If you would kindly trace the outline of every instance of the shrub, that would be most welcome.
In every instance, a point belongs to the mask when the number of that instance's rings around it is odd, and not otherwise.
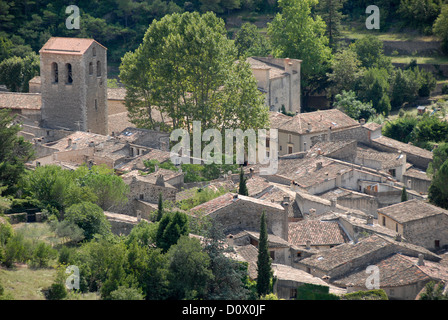
[[[66,220],[75,224],[84,231],[84,237],[88,240],[93,239],[94,235],[97,234],[105,235],[109,233],[111,227],[109,222],[104,214],[103,210],[97,205],[90,202],[81,202],[73,205],[68,208],[65,215],[65,220]]]
[[[342,296],[342,300],[388,300],[388,297],[385,291],[381,289],[376,290],[360,291],[346,294]]]
[[[48,290],[46,297],[49,300],[61,300],[67,297],[67,290],[64,283],[62,282],[56,282],[52,284]]]
[[[40,242],[35,246],[33,254],[30,263],[31,266],[37,268],[41,268],[48,267],[49,261],[52,259],[56,258],[58,252],[49,245],[44,242]]]

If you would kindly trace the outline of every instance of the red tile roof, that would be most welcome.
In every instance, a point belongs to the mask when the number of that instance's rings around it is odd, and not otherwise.
[[[96,43],[106,49],[106,48],[97,42],[93,39],[79,38],[57,37],[51,37],[44,45],[39,52],[40,54],[45,53],[68,54],[76,55],[80,55],[84,54],[87,49],[94,43]]]
[[[349,241],[348,237],[336,221],[303,220],[303,221],[291,223],[289,225],[289,234],[288,241],[292,244],[298,246],[306,245],[306,241],[310,240],[312,245],[338,245]]]
[[[41,110],[41,95],[38,93],[27,93],[5,92],[0,92],[0,109],[12,109],[19,110],[17,109],[37,110]]]

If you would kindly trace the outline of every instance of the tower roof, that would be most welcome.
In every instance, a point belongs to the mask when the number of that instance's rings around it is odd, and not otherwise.
[[[87,49],[93,44],[91,43],[96,43],[102,47],[107,50],[106,48],[93,39],[81,38],[56,37],[55,37],[51,37],[40,50],[39,53],[52,53],[61,54],[80,55],[84,54]]]

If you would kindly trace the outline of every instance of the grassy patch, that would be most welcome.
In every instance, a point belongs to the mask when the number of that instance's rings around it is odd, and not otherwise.
[[[25,266],[20,266],[15,269],[0,269],[0,280],[3,285],[5,290],[5,294],[10,294],[14,300],[46,300],[43,291],[49,287],[53,283],[56,276],[56,270],[51,268],[45,269],[30,269]]]
[[[391,59],[392,59],[392,63],[402,63],[409,64],[413,59],[417,59],[417,64],[428,64],[439,65],[448,64],[448,57],[444,56],[419,57],[417,56],[392,56]]]

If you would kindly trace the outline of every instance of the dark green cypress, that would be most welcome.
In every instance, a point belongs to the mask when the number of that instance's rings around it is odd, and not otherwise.
[[[263,296],[270,293],[271,289],[271,281],[273,274],[271,268],[271,260],[269,255],[268,246],[268,235],[267,230],[266,215],[264,210],[260,220],[260,233],[258,251],[258,256],[257,267],[258,271],[257,284],[257,292],[259,296]]]
[[[248,196],[248,191],[246,183],[247,178],[244,177],[244,172],[242,167],[241,166],[239,181],[239,189],[238,193],[241,195]]]

